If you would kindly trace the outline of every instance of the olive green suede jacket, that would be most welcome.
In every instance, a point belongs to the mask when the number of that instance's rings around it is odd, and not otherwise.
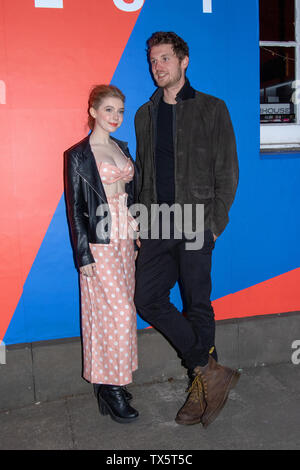
[[[187,79],[185,84],[176,97],[177,103],[174,107],[173,124],[175,171],[175,203],[183,204],[204,204],[204,226],[218,236],[223,232],[229,220],[228,214],[236,193],[239,173],[235,137],[229,113],[224,102],[216,97],[194,90]],[[137,143],[136,163],[139,170],[138,201],[150,209],[151,205],[157,202],[156,188],[155,159],[156,126],[158,106],[160,100],[163,95],[163,90],[159,88],[155,91],[150,100],[138,109],[135,118],[135,127]]]

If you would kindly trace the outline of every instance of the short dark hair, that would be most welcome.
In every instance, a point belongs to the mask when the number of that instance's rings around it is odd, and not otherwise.
[[[174,32],[166,32],[160,31],[152,34],[152,36],[146,41],[147,47],[147,54],[149,59],[150,52],[152,47],[162,44],[171,44],[174,52],[177,57],[181,62],[187,55],[189,58],[189,48],[186,42]]]

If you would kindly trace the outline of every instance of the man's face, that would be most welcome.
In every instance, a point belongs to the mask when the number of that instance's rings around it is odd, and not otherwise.
[[[153,46],[151,49],[149,58],[151,63],[152,71],[154,78],[158,86],[163,88],[167,88],[182,84],[183,86],[185,79],[185,71],[187,67],[189,58],[186,56],[180,63],[180,61],[174,52],[171,44],[160,44],[162,45]]]

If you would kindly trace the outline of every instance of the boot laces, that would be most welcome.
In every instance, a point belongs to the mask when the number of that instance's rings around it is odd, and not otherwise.
[[[207,398],[207,386],[205,378],[201,374],[197,374],[194,379],[192,383],[192,384],[188,390],[188,393],[191,393],[191,400],[196,401],[202,401],[204,397],[206,400]]]

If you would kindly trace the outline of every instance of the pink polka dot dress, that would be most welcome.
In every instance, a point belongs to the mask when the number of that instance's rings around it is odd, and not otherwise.
[[[130,230],[136,230],[136,223],[127,209],[127,193],[119,193],[107,198],[112,218],[110,244],[89,244],[97,266],[96,275],[91,278],[80,274],[81,298],[81,319],[83,350],[83,377],[91,383],[109,384],[122,386],[132,382],[132,372],[137,369],[137,339],[136,310],[133,300],[135,284],[135,260],[133,240],[129,235]],[[134,170],[132,163],[129,158],[124,168],[120,169],[114,165],[104,162],[97,165],[103,183],[110,184],[120,179],[128,182],[133,178]]]

